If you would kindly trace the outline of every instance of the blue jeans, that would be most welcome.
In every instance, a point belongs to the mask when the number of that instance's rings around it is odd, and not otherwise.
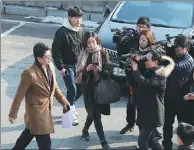
[[[76,67],[68,67],[70,68],[66,68],[66,69],[68,73],[68,75],[64,76],[63,77],[67,90],[67,95],[66,97],[70,104],[71,105],[75,104],[75,101],[80,98],[82,94],[81,89],[81,85],[75,83],[75,79],[74,81],[75,75],[75,70],[74,68]]]

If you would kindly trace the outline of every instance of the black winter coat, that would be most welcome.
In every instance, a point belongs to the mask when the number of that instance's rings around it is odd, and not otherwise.
[[[184,122],[188,123],[194,126],[194,115],[193,117],[194,111],[194,100],[186,100],[182,99],[181,106],[181,121]],[[194,93],[194,79],[193,75],[194,73],[194,69],[193,67],[192,73],[190,75],[189,79],[187,83],[184,87],[184,88],[187,92],[185,93]]]
[[[56,31],[54,39],[52,46],[52,49],[53,59],[56,66],[59,70],[63,69],[76,64],[77,60],[77,58],[82,48],[82,46],[83,32],[81,28],[79,31],[74,31],[68,28],[68,25],[64,26],[63,26]]]
[[[194,65],[194,62],[192,57],[191,57],[188,53],[183,56],[180,57],[176,57],[174,61],[175,61],[175,67],[168,79],[167,84],[165,100],[165,103],[173,103],[177,102],[179,103],[181,102],[184,95],[187,94],[187,90],[185,87],[185,86],[187,83],[191,72]]]
[[[132,73],[134,80],[138,83],[138,87],[134,96],[134,101],[137,107],[137,125],[139,126],[152,127],[159,127],[163,125],[164,123],[164,100],[166,85],[166,79],[174,68],[174,63],[172,59],[164,55],[163,59],[169,60],[170,64],[164,67],[165,66],[163,66],[147,70],[147,72],[144,77],[141,75],[140,71],[135,71]]]
[[[96,109],[96,108],[100,109],[101,114],[106,115],[110,115],[110,104],[96,104],[94,96],[94,87],[96,82],[94,80],[93,75],[93,71],[91,71],[87,72],[85,67],[85,70],[83,72],[82,89],[84,100],[85,106],[87,113],[93,117],[94,113],[94,112]],[[102,66],[102,72],[100,72],[100,77],[107,77],[109,73],[109,66],[110,68],[109,61],[109,56],[107,51],[103,49],[102,52],[103,61],[104,59]],[[91,53],[88,57],[86,64],[87,63],[86,67],[87,66],[92,63],[92,56]]]

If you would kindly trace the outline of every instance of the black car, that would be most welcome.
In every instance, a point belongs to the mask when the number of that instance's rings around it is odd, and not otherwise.
[[[157,41],[166,40],[166,34],[169,34],[171,36],[175,36],[179,34],[183,34],[187,36],[194,37],[194,2],[186,2],[154,1],[120,1],[106,19],[96,30],[99,36],[102,41],[102,46],[108,49],[112,66],[113,75],[117,78],[124,78],[125,74],[124,70],[120,69],[118,64],[119,60],[116,49],[116,44],[113,43],[113,32],[111,32],[111,29],[116,28],[120,29],[124,27],[136,29],[136,23],[140,16],[148,16],[152,23],[152,30],[155,36]]]

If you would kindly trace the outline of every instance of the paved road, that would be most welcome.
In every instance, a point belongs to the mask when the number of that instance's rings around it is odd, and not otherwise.
[[[51,24],[27,23],[21,23],[17,21],[2,21],[1,24],[3,36],[1,42],[1,149],[9,149],[13,147],[18,137],[21,133],[25,126],[23,121],[24,109],[24,103],[22,103],[20,109],[17,120],[15,124],[10,124],[8,121],[8,114],[12,100],[16,91],[16,89],[20,79],[20,75],[24,68],[28,66],[33,63],[32,49],[35,43],[39,42],[43,42],[51,47],[53,37],[55,32],[60,26]],[[54,124],[55,124],[55,134],[51,134],[52,142],[52,149],[65,149],[69,148],[78,149],[92,149],[101,148],[98,138],[93,125],[92,125],[90,130],[91,138],[90,142],[87,142],[80,140],[81,131],[84,125],[86,114],[83,103],[83,99],[81,97],[76,104],[77,110],[79,114],[79,118],[80,124],[72,129],[65,129],[61,128],[61,121],[62,109],[60,105],[56,102],[54,103],[52,111]],[[138,133],[137,126],[134,131],[125,135],[120,135],[119,132],[122,127],[126,124],[125,120],[126,104],[126,99],[122,98],[122,100],[116,103],[111,105],[111,115],[107,117],[108,116],[102,116],[103,125],[107,141],[109,142],[111,147],[117,149],[134,149],[136,144]],[[56,70],[57,74],[57,78],[60,88],[66,93],[63,80],[59,74],[58,70]],[[37,149],[37,145],[34,139],[27,148],[32,149]],[[14,30],[12,32],[8,32],[12,29]],[[176,135],[174,138],[176,144]]]

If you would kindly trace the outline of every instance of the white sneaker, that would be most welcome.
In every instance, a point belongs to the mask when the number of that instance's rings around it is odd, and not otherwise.
[[[76,119],[73,119],[72,125],[75,126],[77,126],[79,123],[80,122]]]
[[[79,120],[78,122],[76,115],[73,113],[73,120],[72,124],[73,126],[77,126],[79,124]]]
[[[75,109],[74,112],[77,117],[78,115],[78,113]]]
[[[74,104],[73,107],[72,107],[74,112],[76,116],[78,116],[78,112],[76,110]]]
[[[72,109],[73,120],[72,124],[73,126],[77,126],[79,124],[79,120],[78,122],[74,109],[76,108],[73,106],[72,106],[71,105]]]

